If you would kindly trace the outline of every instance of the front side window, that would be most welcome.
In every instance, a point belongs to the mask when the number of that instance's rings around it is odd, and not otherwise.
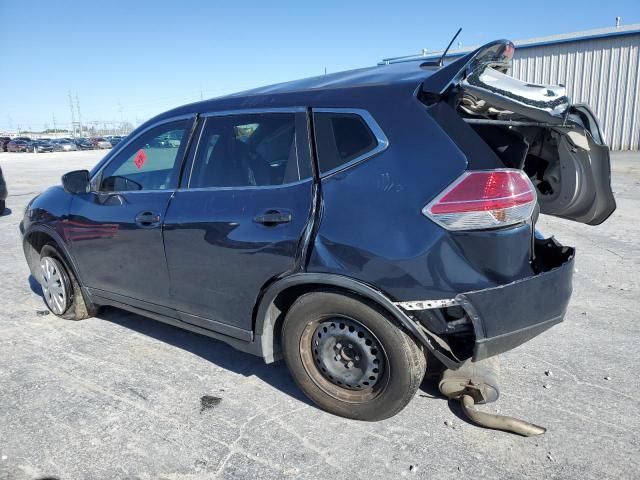
[[[113,158],[102,172],[99,191],[103,192],[147,190],[165,190],[175,188],[177,184],[179,164],[186,147],[188,132],[192,120],[182,120],[161,125],[150,130],[134,140]]]
[[[310,168],[302,155],[298,151],[296,139],[296,113],[263,113],[225,116],[215,116],[206,118],[201,134],[189,185],[190,188],[266,186],[281,185],[297,181],[310,176]]]
[[[364,155],[378,147],[378,141],[365,121],[360,115],[353,113],[325,112],[314,112],[314,121],[316,136],[316,143],[320,172],[325,173],[348,163]]]

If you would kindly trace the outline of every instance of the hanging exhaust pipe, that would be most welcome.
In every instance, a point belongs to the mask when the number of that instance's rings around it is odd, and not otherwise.
[[[460,399],[463,412],[470,421],[482,427],[510,432],[525,436],[533,436],[545,434],[546,429],[531,423],[511,417],[479,411],[476,407],[476,404],[495,402],[499,396],[499,392],[497,380],[499,373],[499,361],[497,357],[492,357],[478,362],[466,361],[456,370],[445,370],[439,384],[439,388],[442,394],[451,399]]]
[[[478,411],[475,407],[475,399],[469,394],[463,394],[461,397],[461,403],[464,412],[468,419],[479,425],[487,428],[505,431],[515,433],[526,437],[541,435],[546,432],[546,428],[512,417]]]

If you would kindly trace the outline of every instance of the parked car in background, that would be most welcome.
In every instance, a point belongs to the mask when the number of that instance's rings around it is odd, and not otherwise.
[[[90,150],[94,149],[94,145],[86,138],[82,137],[77,138],[73,139],[73,143],[76,145],[79,150]]]
[[[11,140],[11,138],[9,137],[0,137],[0,151],[2,151],[6,152],[7,150],[7,145]]]
[[[54,151],[74,151],[78,150],[77,146],[71,141],[67,139],[55,139],[50,141]]]
[[[484,46],[444,66],[421,61],[378,66],[295,81],[192,104],[161,114],[142,125],[91,170],[75,170],[29,203],[20,226],[26,258],[34,278],[42,285],[45,303],[54,314],[74,321],[94,315],[100,306],[116,306],[220,340],[272,362],[282,356],[298,385],[314,403],[334,414],[361,420],[380,420],[395,415],[413,398],[425,374],[426,361],[450,370],[509,351],[563,320],[571,296],[575,250],[535,230],[539,212],[595,226],[605,221],[617,207],[610,184],[610,157],[595,116],[585,104],[571,104],[564,87],[530,84],[508,76],[515,45],[503,39]]]
[[[29,137],[24,136],[21,136],[13,138],[13,140],[21,140],[29,142],[31,141],[31,138]]]
[[[15,139],[10,141],[7,145],[7,152],[26,152],[30,150],[30,141],[18,139]]]
[[[100,149],[108,149],[113,148],[111,144],[108,140],[103,137],[91,137],[89,140],[95,148]]]
[[[113,136],[109,138],[110,144],[111,142],[112,147],[116,146],[122,139],[124,137],[118,136]]]
[[[31,149],[32,153],[41,153],[52,152],[54,149],[53,145],[47,140],[39,139],[30,141]]]
[[[5,204],[8,193],[6,185],[6,182],[3,175],[2,169],[0,167],[0,215],[2,215],[5,209],[6,205],[7,204]]]

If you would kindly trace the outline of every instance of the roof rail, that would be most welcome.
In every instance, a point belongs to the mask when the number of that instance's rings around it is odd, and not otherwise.
[[[444,51],[429,51],[426,49],[422,49],[421,53],[410,55],[401,56],[395,57],[383,58],[377,65],[386,65],[396,63],[400,63],[404,62],[420,60],[430,58],[436,58]]]

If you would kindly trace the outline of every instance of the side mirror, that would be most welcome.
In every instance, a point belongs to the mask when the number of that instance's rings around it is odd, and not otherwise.
[[[62,183],[64,190],[72,194],[88,193],[90,189],[89,170],[77,170],[66,173],[62,177]]]

